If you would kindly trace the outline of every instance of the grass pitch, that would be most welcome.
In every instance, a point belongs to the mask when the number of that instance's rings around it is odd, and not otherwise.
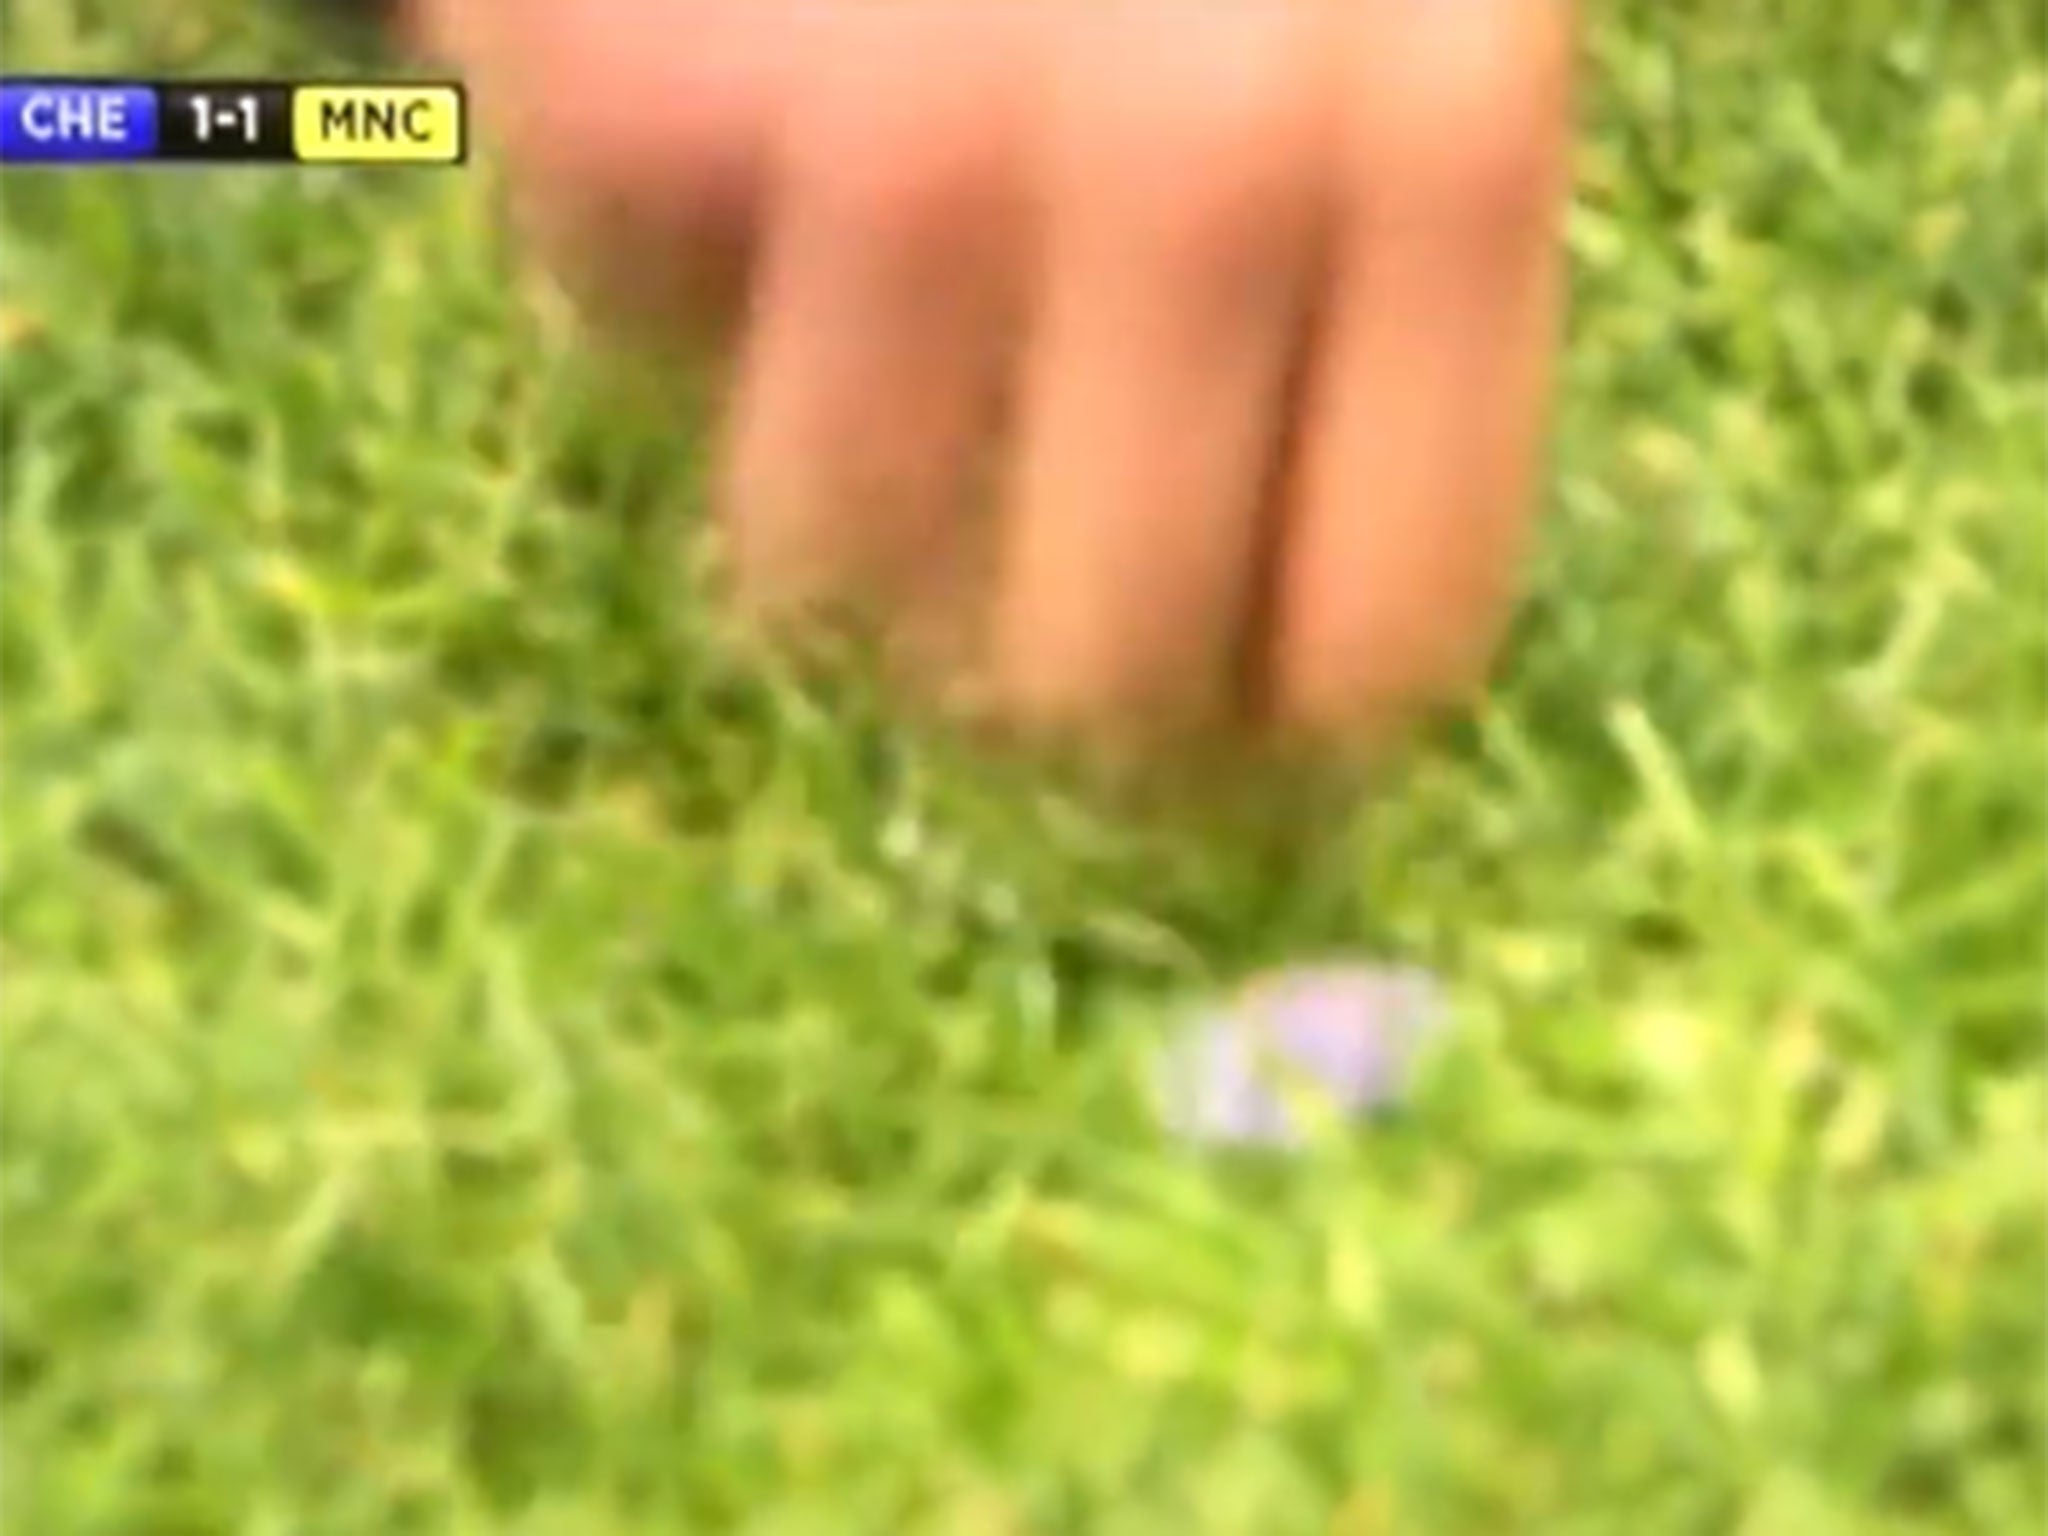
[[[1096,1536],[1545,1532],[1939,1536],[2037,1529],[2044,1497],[2043,707],[2048,704],[2043,16],[2023,4],[1634,4],[1589,6],[1587,126],[1572,233],[1578,296],[1536,589],[1485,710],[1421,748],[1381,794],[1276,865],[1203,839],[1159,839],[965,770],[858,703],[749,671],[720,638],[690,561],[698,443],[688,404],[623,411],[500,245],[482,173],[10,174],[0,217],[0,664],[5,706],[0,1340],[9,1528],[42,1536],[397,1533]],[[1431,966],[1452,989],[1457,1028],[1402,1120],[1279,1169],[1197,1161],[1154,1129],[1138,1067],[1179,1005],[1263,962],[1337,952]],[[307,43],[249,31],[232,6],[7,5],[10,67],[83,72],[312,66]]]

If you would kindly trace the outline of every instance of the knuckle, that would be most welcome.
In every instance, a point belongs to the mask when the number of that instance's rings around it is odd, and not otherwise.
[[[916,242],[947,232],[971,217],[983,195],[985,162],[965,136],[939,136],[943,129],[900,121],[893,113],[849,133],[819,135],[812,171],[805,179],[805,194],[815,198],[828,215],[860,237],[887,243]]]
[[[1295,223],[1305,204],[1297,164],[1280,137],[1243,124],[1220,124],[1194,139],[1177,173],[1161,178],[1162,214],[1167,235],[1195,259],[1234,252],[1254,253]]]
[[[1456,133],[1448,123],[1444,134],[1436,138],[1434,152],[1422,162],[1427,178],[1423,194],[1453,219],[1488,226],[1502,225],[1518,227],[1533,221],[1549,207],[1554,179],[1551,154],[1540,120],[1496,104],[1484,131]]]
[[[798,196],[814,200],[826,216],[859,237],[893,244],[920,241],[955,231],[979,215],[1003,179],[1002,136],[992,94],[973,88],[978,72],[965,60],[960,68],[933,68],[929,60],[853,54],[827,69],[790,151],[792,177]]]
[[[1245,78],[1243,73],[1210,68],[1113,108],[1112,128],[1080,151],[1083,172],[1103,204],[1171,261],[1204,269],[1258,261],[1281,248],[1292,249],[1312,208],[1316,166],[1306,103],[1279,74]]]
[[[1440,12],[1379,60],[1366,95],[1368,177],[1385,204],[1450,220],[1488,225],[1522,225],[1546,215],[1561,187],[1567,138],[1569,37],[1555,19],[1537,16],[1549,7],[1480,6],[1461,16]]]

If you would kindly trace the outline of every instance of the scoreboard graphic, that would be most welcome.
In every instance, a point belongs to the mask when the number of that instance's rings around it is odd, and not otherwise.
[[[0,164],[57,166],[179,164],[382,165],[455,166],[468,158],[467,102],[461,84],[409,82],[148,81],[6,77],[0,80]]]

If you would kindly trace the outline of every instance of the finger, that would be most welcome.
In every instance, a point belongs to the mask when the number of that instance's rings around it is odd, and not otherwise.
[[[1028,724],[1143,736],[1200,728],[1234,708],[1237,651],[1257,577],[1260,525],[1315,242],[1318,92],[1304,88],[1305,33],[1279,24],[1280,12],[1256,8],[1184,16],[1171,59],[1139,78],[1117,66],[1156,37],[1157,15],[1141,5],[1111,15],[1084,39],[1056,112],[1044,294],[1027,365],[1016,488],[1005,537],[996,643],[999,689],[1010,712]]]
[[[1277,616],[1270,670],[1273,711],[1283,723],[1319,729],[1372,728],[1454,695],[1476,680],[1505,617],[1530,509],[1546,379],[1560,297],[1557,220],[1564,182],[1568,32],[1562,6],[1491,0],[1484,4],[1419,12],[1403,5],[1399,44],[1352,51],[1366,60],[1365,75],[1347,96],[1357,105],[1347,185],[1359,190],[1343,212],[1324,353],[1316,371],[1277,588]]]
[[[791,76],[809,46],[804,7],[725,0],[431,0],[425,25],[429,46],[462,62],[482,118],[503,143],[523,220],[575,286],[602,309],[624,317],[674,316],[730,309],[738,302],[766,198]]]
[[[725,495],[736,575],[753,614],[773,622],[825,614],[886,626],[899,662],[929,668],[961,644],[983,524],[967,514],[998,406],[1008,314],[1022,242],[1010,66],[990,29],[960,26],[957,13],[905,12],[848,28],[810,81],[756,300],[731,433]]]

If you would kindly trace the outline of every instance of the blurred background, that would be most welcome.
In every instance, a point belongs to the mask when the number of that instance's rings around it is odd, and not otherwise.
[[[1146,828],[904,732],[866,700],[743,665],[705,604],[696,513],[702,391],[599,359],[501,238],[490,170],[9,171],[0,190],[0,667],[5,690],[0,1362],[10,1522],[32,1533],[902,1533],[2017,1532],[2043,1510],[2044,787],[2048,33],[2038,6],[1618,2],[1586,8],[1588,107],[1570,235],[1577,293],[1535,589],[1484,708],[1422,743],[1365,802],[1263,842]],[[1196,1160],[1157,1129],[1142,1064],[1179,1011],[1264,964],[1335,953],[1429,967],[1445,982],[1456,1024],[1401,1117],[1277,1167]],[[10,71],[231,76],[367,67],[249,4],[14,0],[0,8]]]

